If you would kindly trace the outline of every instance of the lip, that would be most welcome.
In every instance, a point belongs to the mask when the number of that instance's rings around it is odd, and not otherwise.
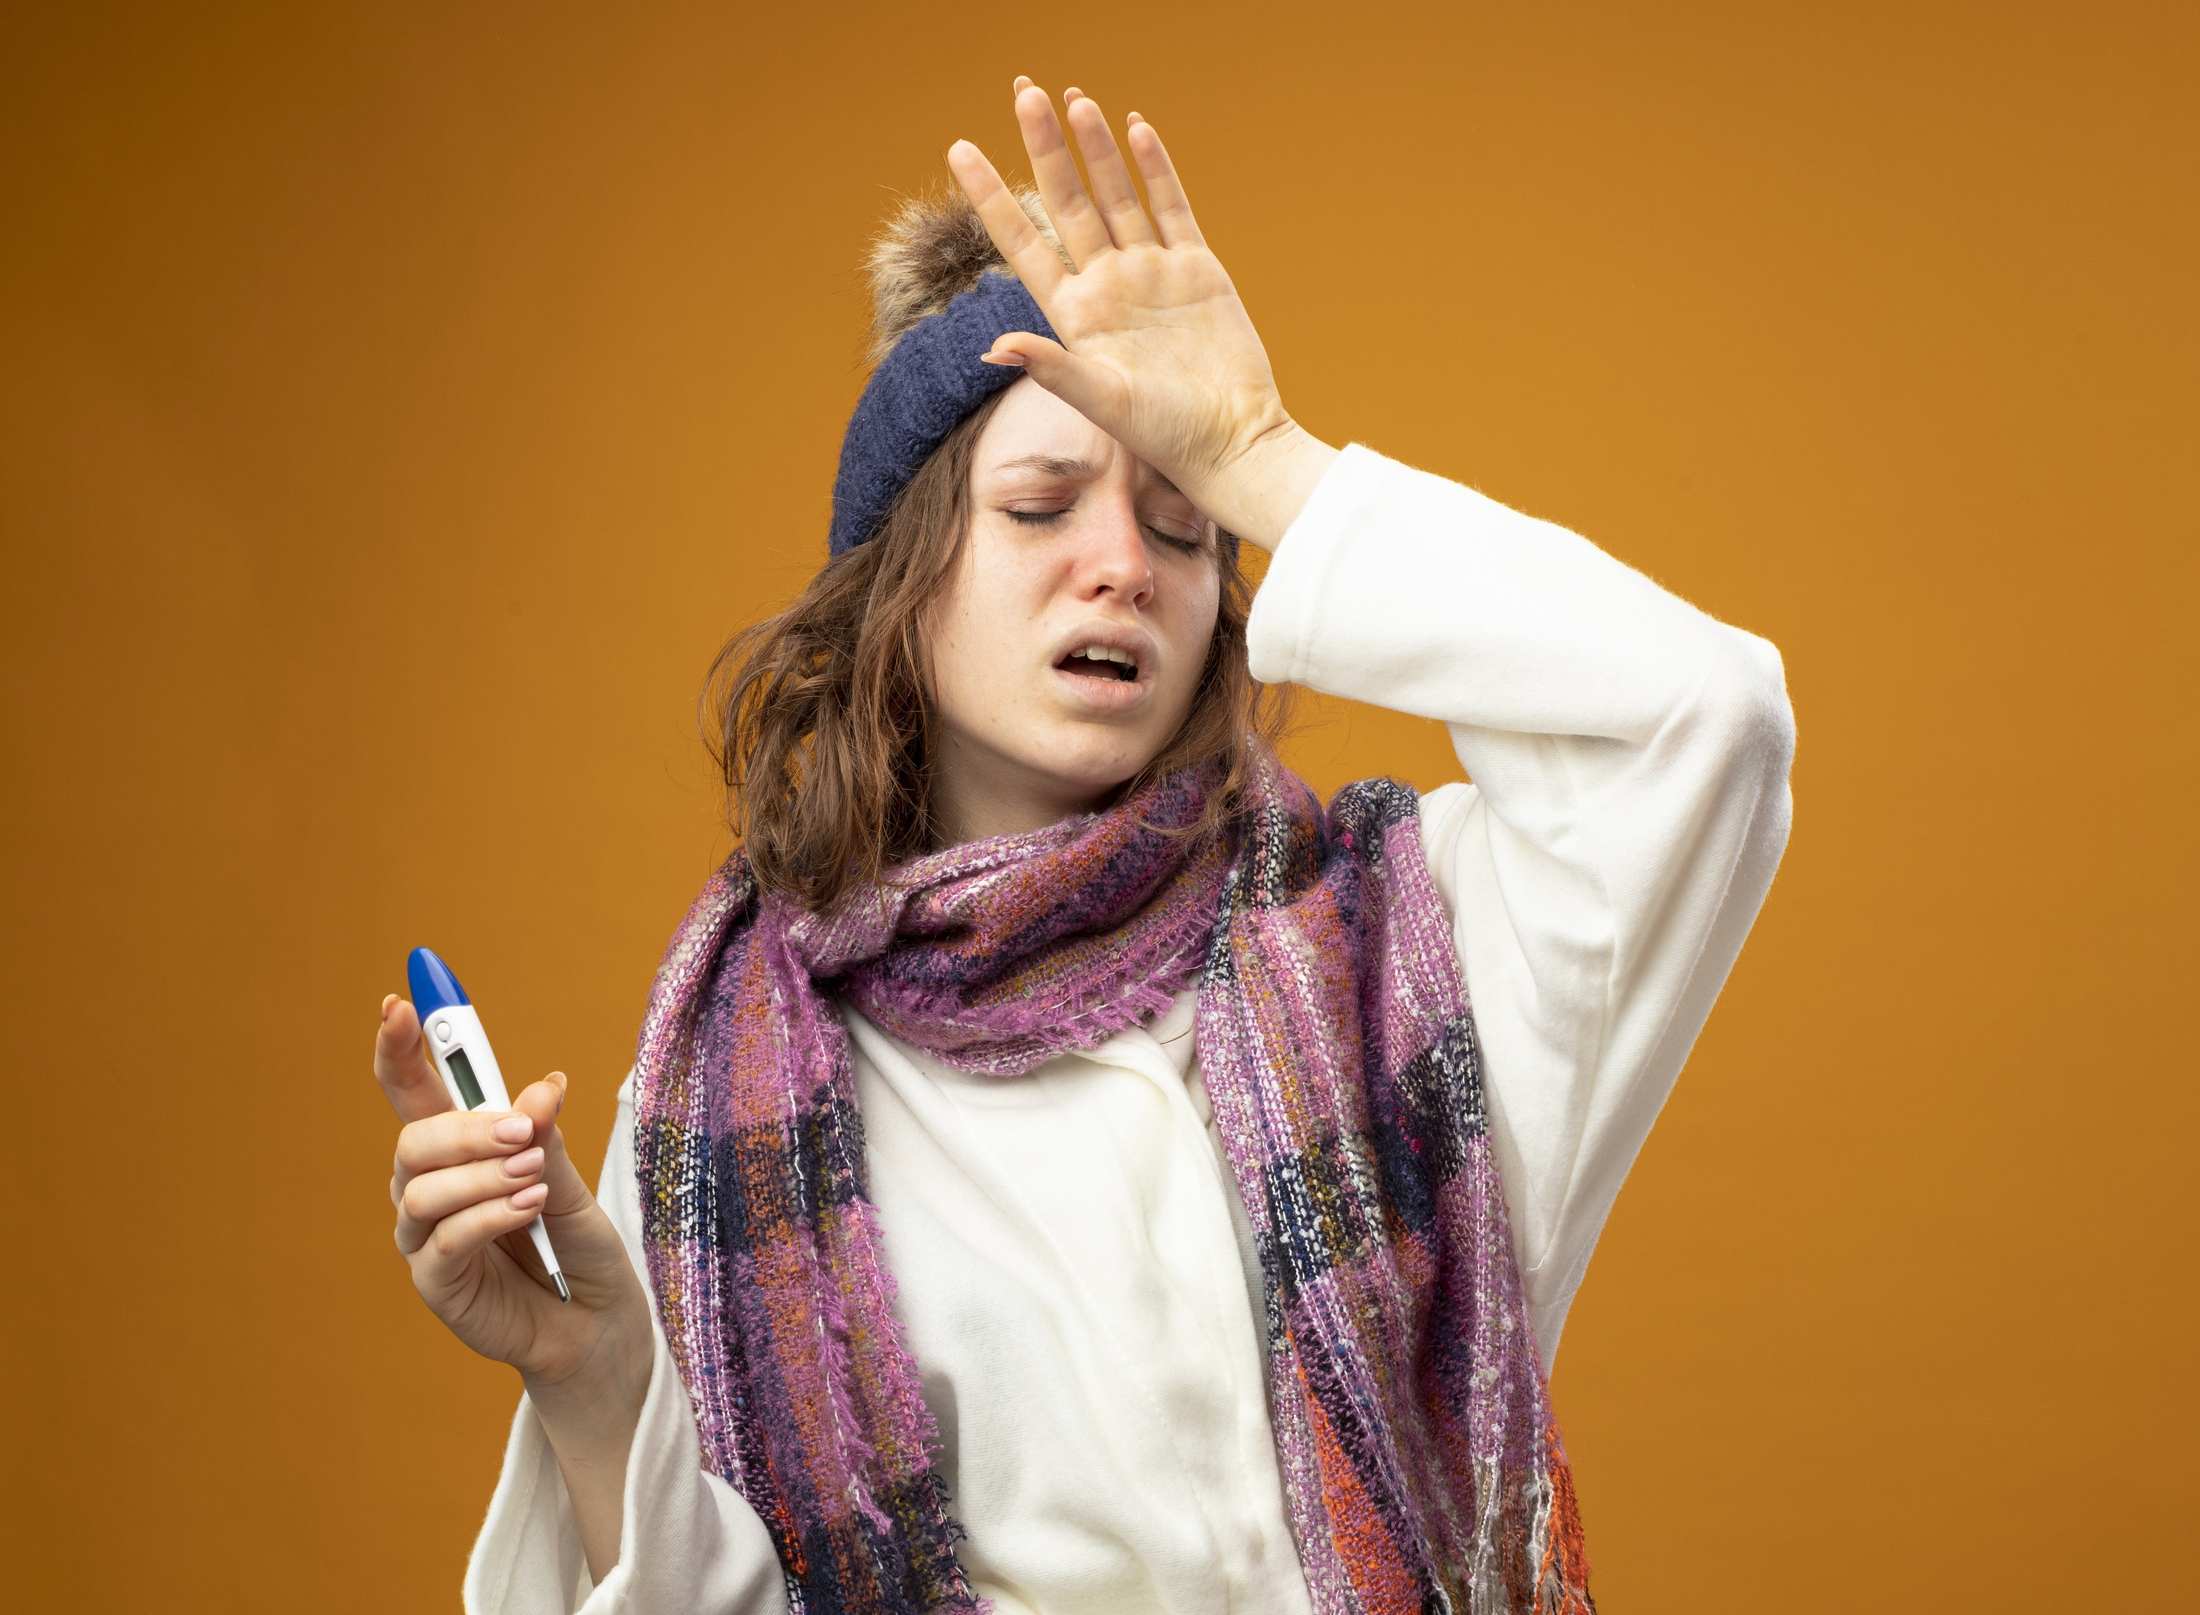
[[[1051,675],[1067,689],[1074,700],[1090,710],[1101,712],[1122,712],[1142,704],[1150,694],[1152,675],[1142,667],[1136,680],[1104,679],[1091,675],[1074,673],[1058,668],[1049,668]]]
[[[1093,645],[1130,654],[1138,668],[1138,682],[1144,684],[1157,665],[1159,657],[1158,646],[1150,634],[1140,628],[1095,620],[1066,633],[1056,642],[1048,657],[1049,667],[1053,666],[1072,653]]]
[[[1064,634],[1049,654],[1049,672],[1068,687],[1078,704],[1093,712],[1122,712],[1140,705],[1147,699],[1159,659],[1159,649],[1152,636],[1140,628],[1095,620]],[[1102,679],[1092,675],[1067,672],[1055,664],[1075,651],[1094,645],[1131,654],[1137,670],[1134,680]]]

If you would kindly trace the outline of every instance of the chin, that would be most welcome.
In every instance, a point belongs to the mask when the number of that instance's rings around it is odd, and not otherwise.
[[[1137,774],[1145,764],[1143,758],[1117,764],[1097,765],[1087,768],[1066,767],[1058,761],[1050,769],[1068,793],[1084,799],[1102,795],[1124,784]]]
[[[1084,798],[1099,796],[1132,779],[1159,752],[1159,745],[1125,744],[1123,736],[1105,737],[1107,743],[1082,747],[1071,741],[1042,759],[1034,759],[1032,765],[1058,778],[1071,793]]]

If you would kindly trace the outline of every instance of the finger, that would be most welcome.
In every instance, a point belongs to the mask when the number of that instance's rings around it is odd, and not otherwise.
[[[1134,111],[1128,114],[1125,138],[1145,182],[1152,218],[1164,246],[1205,245],[1179,178],[1157,132]]]
[[[1136,244],[1155,245],[1157,237],[1108,122],[1095,101],[1073,87],[1065,92],[1065,115],[1076,137],[1093,194],[1114,243],[1119,248]]]
[[[1044,311],[1059,284],[1072,272],[1052,245],[1041,234],[980,149],[969,140],[957,140],[947,152],[950,169],[979,216],[997,250]]]
[[[406,1184],[399,1199],[395,1237],[398,1250],[409,1256],[426,1244],[438,1223],[467,1208],[506,1197],[542,1180],[546,1150],[541,1146],[532,1146],[500,1159],[481,1160],[422,1173]]]
[[[583,1209],[593,1201],[592,1192],[568,1156],[561,1130],[556,1126],[567,1092],[567,1078],[563,1072],[554,1072],[521,1091],[514,1099],[514,1112],[526,1116],[533,1124],[532,1141],[515,1149],[541,1147],[546,1153],[541,1175],[552,1191],[544,1208],[547,1214],[562,1215]]]
[[[480,1282],[476,1259],[485,1244],[503,1235],[525,1228],[540,1212],[541,1189],[539,1185],[515,1192],[524,1197],[516,1206],[511,1195],[486,1200],[453,1213],[435,1224],[423,1243],[407,1254],[417,1290],[432,1304],[449,1299],[462,1288]]]
[[[1032,169],[1056,232],[1074,263],[1081,270],[1115,245],[1107,222],[1089,197],[1050,97],[1037,85],[1028,85],[1015,93],[1014,107]]]
[[[562,1137],[555,1136],[554,1122],[564,1103],[568,1080],[563,1072],[553,1072],[521,1091],[508,1111],[487,1107],[469,1111],[452,1110],[408,1124],[399,1134],[391,1183],[392,1200],[396,1203],[411,1180],[419,1174],[481,1159],[507,1157],[538,1144],[549,1144],[554,1160],[550,1177],[557,1182],[563,1151]],[[514,1128],[509,1138],[498,1129],[513,1116],[528,1124],[525,1130]],[[580,1204],[587,1204],[586,1184],[582,1181]]]
[[[381,1023],[377,1032],[374,1057],[374,1076],[399,1119],[408,1122],[455,1108],[449,1093],[428,1057],[416,1010],[410,1002],[393,994],[385,998]]]
[[[547,1118],[537,1127],[537,1138],[545,1156],[538,1180],[546,1186],[547,1196],[538,1210],[547,1219],[582,1213],[595,1203],[592,1191],[570,1159],[561,1130],[553,1124],[565,1098],[566,1080],[562,1073],[553,1073],[544,1083],[521,1093],[519,1103],[534,1109],[538,1091],[555,1082],[556,1090]],[[528,1237],[516,1234],[503,1240],[503,1250],[530,1275],[542,1282],[547,1282],[547,1269]]]
[[[487,1107],[462,1111],[454,1108],[410,1122],[399,1132],[393,1165],[393,1195],[399,1195],[416,1175],[478,1160],[503,1157],[525,1149],[537,1141],[547,1116],[555,1113],[554,1088],[547,1094],[543,1082],[523,1091],[526,1108],[516,1103],[510,1110]],[[506,1138],[498,1131],[500,1124],[516,1116],[525,1126],[512,1129],[515,1136]]]
[[[992,354],[979,356],[991,363],[1011,362],[997,356],[1006,355],[1042,388],[1059,398],[1090,420],[1120,419],[1130,408],[1125,379],[1116,368],[1084,358],[1056,342],[1029,332],[1009,332],[996,339]]]

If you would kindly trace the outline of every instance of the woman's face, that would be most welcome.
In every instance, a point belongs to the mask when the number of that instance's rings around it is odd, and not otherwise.
[[[1010,384],[977,440],[970,490],[971,528],[947,591],[934,607],[928,637],[940,737],[932,761],[932,795],[946,845],[1036,828],[1092,807],[1161,751],[1189,714],[1216,623],[1220,588],[1213,523],[1167,481],[1068,405],[1025,376]],[[1094,644],[1127,650],[1136,666],[1132,681],[1114,663],[1064,659]]]

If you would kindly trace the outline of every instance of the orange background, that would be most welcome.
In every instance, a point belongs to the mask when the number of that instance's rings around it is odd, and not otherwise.
[[[1614,1611],[2164,1608],[2190,1602],[2193,1060],[2173,1017],[2192,1002],[2195,251],[2191,7],[1684,3],[1079,13],[1021,6],[604,11],[513,6],[394,20],[383,6],[146,15],[81,5],[5,25],[4,432],[7,943],[15,1054],[7,1275],[9,1603],[23,1609],[284,1611],[452,1608],[518,1391],[511,1370],[469,1356],[421,1307],[390,1241],[392,1117],[368,1070],[376,1006],[421,941],[455,961],[519,1078],[569,1071],[568,1141],[593,1171],[660,948],[727,842],[693,699],[722,637],[787,598],[821,560],[840,430],[862,382],[862,246],[897,194],[935,181],[957,135],[1023,175],[1008,86],[1018,70],[1154,120],[1268,344],[1289,407],[1317,435],[1367,443],[1563,522],[1784,653],[1799,726],[1794,838],[1762,917],[1614,1213],[1566,1331],[1554,1381],[1603,1600]],[[1291,757],[1319,787],[1387,771],[1428,789],[1457,770],[1435,725],[1314,697]]]

